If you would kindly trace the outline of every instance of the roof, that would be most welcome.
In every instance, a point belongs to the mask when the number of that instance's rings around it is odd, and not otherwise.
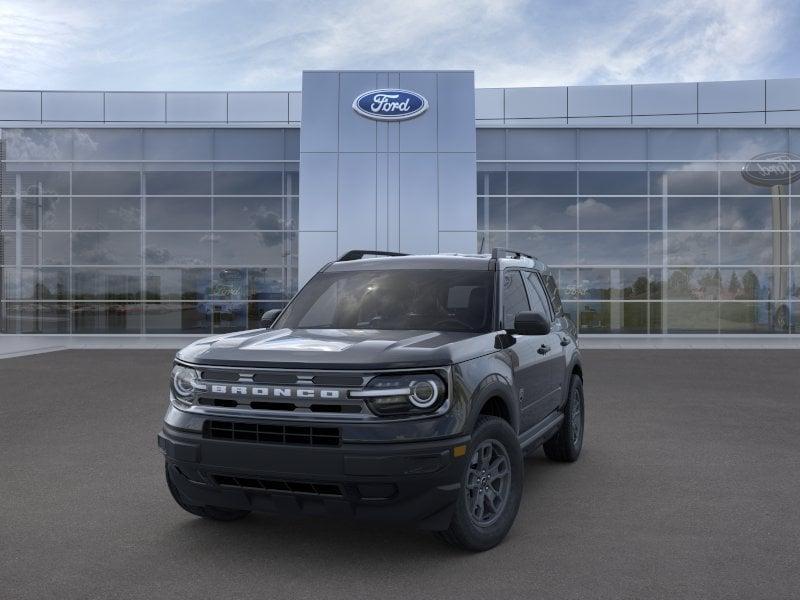
[[[337,261],[329,264],[324,270],[328,272],[338,272],[368,270],[421,269],[488,270],[496,269],[491,254],[447,253],[442,254],[369,257],[355,260]],[[537,259],[523,258],[502,258],[498,261],[504,269],[513,266],[530,268],[545,272],[549,270],[545,264]]]

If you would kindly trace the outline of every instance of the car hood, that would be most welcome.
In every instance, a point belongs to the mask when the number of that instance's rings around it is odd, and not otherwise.
[[[191,363],[205,365],[277,368],[399,369],[450,365],[494,351],[494,334],[478,334],[463,332],[325,329],[284,329],[270,330],[258,329],[211,337],[198,340],[178,352],[177,359]]]

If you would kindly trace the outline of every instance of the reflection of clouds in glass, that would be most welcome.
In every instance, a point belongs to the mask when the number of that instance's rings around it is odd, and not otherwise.
[[[582,217],[591,218],[606,217],[613,214],[613,210],[611,206],[594,198],[586,198],[586,199],[579,201],[577,207],[574,205],[570,205],[566,211],[568,215],[575,216],[579,209]]]
[[[7,129],[3,133],[3,138],[7,146],[7,158],[11,160],[48,160],[67,159],[71,158],[70,145],[70,135],[69,131],[53,129],[29,130]]]
[[[76,156],[81,156],[94,155],[100,145],[92,138],[91,132],[87,130],[77,129],[74,132],[73,142]]]

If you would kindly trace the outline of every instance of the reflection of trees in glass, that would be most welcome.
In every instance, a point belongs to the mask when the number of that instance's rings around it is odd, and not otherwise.
[[[685,269],[671,271],[668,283],[668,293],[671,298],[694,299],[699,299],[703,300],[714,299],[718,297],[720,286],[720,275],[716,269],[703,270]]]
[[[731,276],[730,280],[728,284],[728,292],[731,298],[737,298],[741,290],[741,284],[737,275],[735,271],[734,271]]]
[[[738,299],[744,299],[753,300],[758,298],[759,282],[758,278],[754,272],[748,269],[742,278],[742,291],[741,295]]]
[[[648,283],[648,279],[644,276],[639,276],[625,291],[625,297],[631,299],[647,299]]]

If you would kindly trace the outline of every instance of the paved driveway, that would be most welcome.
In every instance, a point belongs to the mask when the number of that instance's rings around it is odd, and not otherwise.
[[[183,513],[168,496],[155,437],[164,408],[171,351],[63,351],[0,361],[0,597],[5,598],[418,598],[796,598],[800,589],[800,391],[800,351],[586,351],[587,430],[583,458],[574,465],[552,464],[538,454],[526,460],[526,491],[517,521],[505,543],[488,553],[473,555],[450,549],[423,532],[314,519],[288,520],[259,515],[231,524],[207,522]]]

